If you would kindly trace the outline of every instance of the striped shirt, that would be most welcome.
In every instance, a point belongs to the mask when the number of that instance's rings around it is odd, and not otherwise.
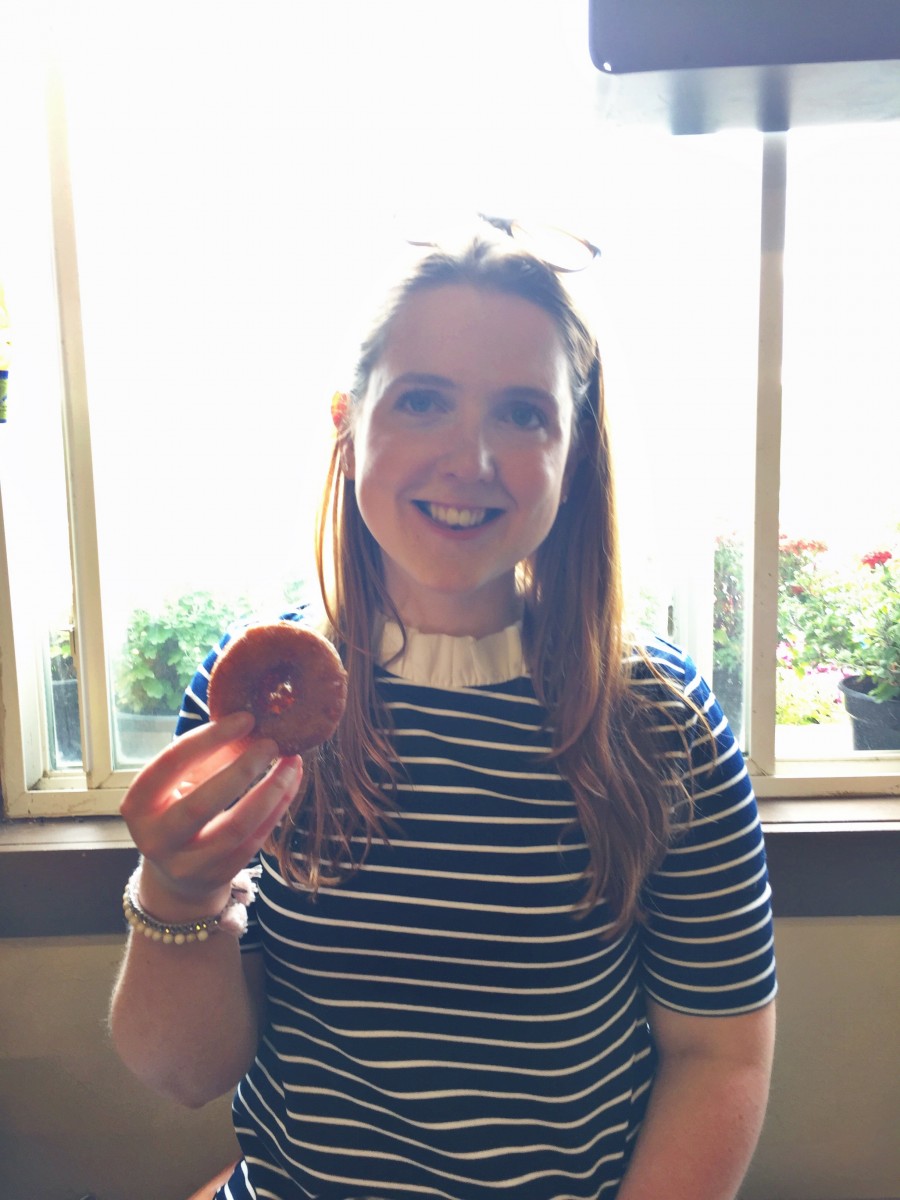
[[[602,901],[586,916],[574,912],[583,891],[588,852],[568,786],[542,754],[550,747],[544,715],[524,666],[517,627],[481,641],[411,633],[406,656],[378,670],[377,687],[391,714],[400,778],[389,841],[375,841],[359,873],[315,896],[288,886],[270,855],[261,855],[263,871],[243,949],[265,955],[268,1019],[255,1062],[237,1090],[232,1111],[244,1159],[217,1200],[437,1197],[453,1200],[576,1200],[615,1196],[638,1133],[654,1075],[656,1055],[645,1012],[646,995],[679,1012],[706,1015],[740,1014],[765,1005],[775,992],[771,914],[763,844],[755,801],[742,756],[716,702],[689,659],[667,643],[653,642],[649,653],[707,715],[716,745],[701,737],[690,709],[638,668],[634,686],[657,689],[671,730],[671,754],[685,756],[678,724],[692,732],[696,818],[643,888],[647,922],[610,938],[610,913]],[[188,690],[178,732],[206,718],[206,689],[213,653]]]

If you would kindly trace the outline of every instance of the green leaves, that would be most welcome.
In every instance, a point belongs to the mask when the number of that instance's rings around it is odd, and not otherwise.
[[[883,700],[900,698],[900,595],[896,577],[897,561],[887,548],[863,556],[857,563],[838,567],[827,565],[824,545],[806,542],[798,552],[796,543],[782,544],[779,608],[780,660],[789,659],[798,675],[827,668],[844,671],[872,681],[869,695]]]
[[[779,724],[823,723],[839,716],[837,684],[841,677],[851,674],[870,680],[869,694],[878,699],[900,699],[900,564],[895,552],[881,547],[853,562],[836,561],[823,542],[782,536],[779,547],[778,644],[777,650],[778,710],[776,716]],[[743,549],[737,536],[718,538],[715,551],[714,650],[713,686],[731,716],[740,713],[744,654],[744,602]]]
[[[133,713],[174,715],[179,709],[183,693],[198,665],[218,641],[226,628],[247,610],[241,602],[229,603],[217,600],[210,592],[196,591],[167,602],[158,613],[138,608],[132,614],[115,673],[116,704],[120,710]]]

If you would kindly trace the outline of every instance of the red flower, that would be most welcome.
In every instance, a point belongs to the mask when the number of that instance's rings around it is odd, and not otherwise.
[[[873,552],[862,557],[862,562],[873,570],[878,566],[884,564],[892,558],[892,553],[887,550],[883,550]]]
[[[799,556],[806,554],[815,555],[825,552],[827,548],[827,544],[821,541],[798,538],[790,539],[786,533],[780,533],[780,550],[784,555]]]

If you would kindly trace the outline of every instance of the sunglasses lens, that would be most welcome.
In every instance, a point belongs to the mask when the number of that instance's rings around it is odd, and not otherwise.
[[[598,251],[588,243],[565,231],[552,226],[542,225],[532,225],[516,221],[510,223],[509,234],[526,249],[556,270],[564,272],[580,271],[588,266]]]

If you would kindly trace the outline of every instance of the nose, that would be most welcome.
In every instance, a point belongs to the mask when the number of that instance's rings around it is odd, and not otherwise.
[[[446,441],[440,457],[440,468],[445,474],[466,482],[492,481],[496,475],[496,463],[492,446],[482,423],[460,422],[452,431],[446,430]]]

